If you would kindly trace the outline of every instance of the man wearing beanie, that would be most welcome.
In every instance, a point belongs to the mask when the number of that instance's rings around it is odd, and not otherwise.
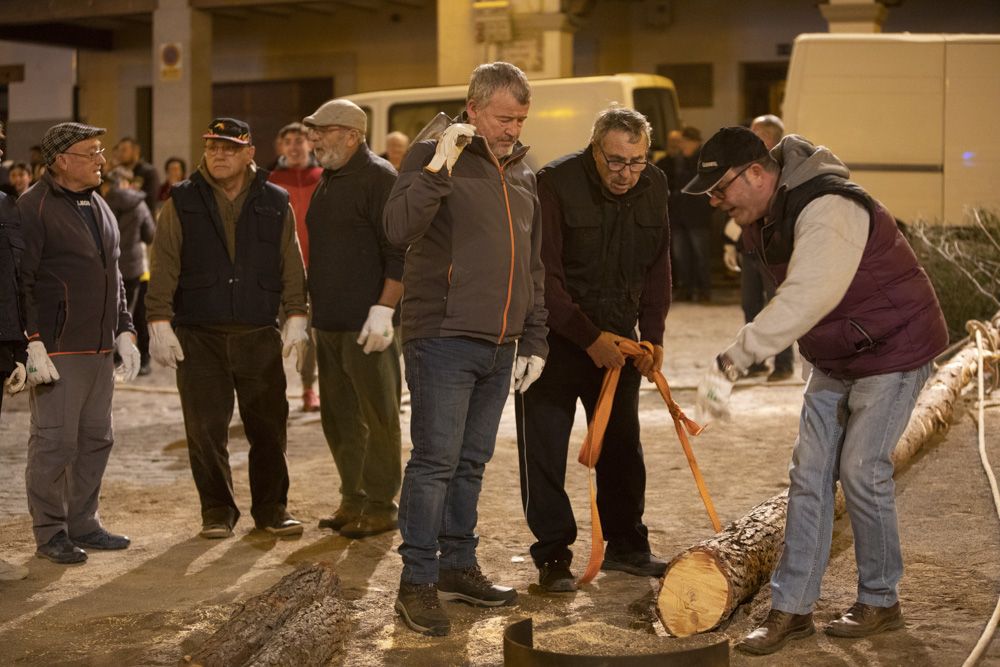
[[[393,329],[399,324],[395,310],[402,293],[403,249],[388,242],[382,223],[383,208],[397,177],[390,163],[372,153],[365,140],[367,121],[364,111],[347,99],[328,101],[304,120],[323,174],[309,207],[306,222],[313,254],[308,283],[316,338],[323,430],[341,479],[339,508],[318,524],[351,538],[361,538],[396,529],[398,508],[393,500],[401,485],[401,438],[399,420],[401,392],[400,345]]]
[[[267,172],[256,168],[249,125],[234,118],[217,118],[207,127],[204,159],[190,179],[175,185],[161,212],[151,253],[151,278],[146,299],[152,358],[161,364],[177,369],[177,384],[183,412],[191,466],[201,505],[201,538],[212,539],[230,537],[240,514],[234,496],[227,450],[229,425],[236,397],[250,449],[249,470],[254,526],[278,536],[300,535],[304,528],[287,512],[288,474],[286,457],[286,423],[289,410],[282,359],[294,350],[300,365],[308,342],[303,262],[296,237],[294,217],[286,191],[267,182]],[[286,319],[280,334],[276,323],[282,308]]]
[[[742,241],[776,279],[777,293],[716,360],[698,390],[698,408],[717,416],[726,415],[732,385],[750,366],[776,354],[797,340],[808,374],[798,436],[792,456],[783,554],[771,580],[772,604],[766,620],[736,647],[750,654],[772,654],[790,641],[814,633],[812,614],[830,552],[833,527],[835,481],[840,480],[852,525],[858,571],[857,602],[825,628],[828,635],[855,639],[903,627],[897,588],[903,569],[895,509],[892,454],[937,355],[948,345],[946,326],[933,288],[890,213],[858,185],[848,181],[849,170],[833,153],[796,135],[787,135],[769,153],[760,137],[744,127],[727,127],[715,134],[701,149],[697,174],[683,191],[705,196],[743,228]]]
[[[132,380],[139,371],[140,359],[119,269],[119,229],[113,213],[96,189],[100,184],[104,153],[100,138],[106,130],[73,122],[56,124],[45,133],[41,147],[47,169],[40,181],[16,202],[22,219],[25,248],[21,260],[22,296],[28,342],[26,370],[31,418],[26,474],[27,494],[38,556],[62,565],[87,561],[87,550],[115,550],[128,548],[130,539],[104,530],[97,511],[101,482],[113,443],[111,409],[115,370],[114,352],[121,356],[123,380]]]

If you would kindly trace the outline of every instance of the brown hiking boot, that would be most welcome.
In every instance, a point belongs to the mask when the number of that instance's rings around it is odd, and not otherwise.
[[[437,587],[434,583],[422,584],[412,584],[401,581],[395,608],[410,629],[428,636],[444,636],[450,632],[450,621],[439,600]]]
[[[794,614],[772,609],[763,624],[751,632],[740,642],[736,645],[737,649],[743,652],[756,655],[764,655],[773,653],[780,649],[790,640],[802,638],[812,635],[815,631],[811,613],[805,614]]]
[[[831,622],[825,629],[826,634],[837,637],[854,638],[865,637],[883,632],[902,628],[904,624],[898,602],[889,607],[879,607],[857,602],[839,618]]]

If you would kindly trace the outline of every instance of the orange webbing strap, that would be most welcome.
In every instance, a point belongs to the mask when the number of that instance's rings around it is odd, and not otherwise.
[[[587,434],[577,460],[589,468],[589,488],[591,505],[592,539],[590,559],[584,574],[579,578],[578,584],[586,584],[596,576],[603,562],[604,542],[596,495],[595,468],[598,461],[620,374],[620,368],[607,369]],[[672,398],[667,381],[658,368],[654,373],[654,381],[673,419],[678,437],[693,474],[696,484],[716,533],[722,529],[688,439],[688,434],[695,436],[702,432],[703,427],[687,417]],[[627,357],[633,359],[654,353],[652,344],[646,341],[639,343],[623,338],[617,343],[621,352]]]

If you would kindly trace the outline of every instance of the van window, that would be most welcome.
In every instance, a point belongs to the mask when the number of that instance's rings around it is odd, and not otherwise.
[[[676,104],[673,90],[666,88],[653,88],[636,88],[633,92],[633,97],[636,110],[646,116],[653,129],[651,148],[654,152],[666,150],[666,138],[669,131],[680,128],[675,112]]]
[[[444,112],[450,117],[456,116],[465,109],[465,99],[443,100],[393,104],[389,109],[388,116],[388,132],[395,131],[400,131],[412,138],[416,136],[425,125],[431,121],[438,112]]]

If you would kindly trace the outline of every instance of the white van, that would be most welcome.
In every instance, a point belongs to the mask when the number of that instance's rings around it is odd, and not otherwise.
[[[664,153],[667,132],[679,128],[677,100],[673,84],[668,78],[646,74],[619,74],[615,75],[531,81],[532,100],[528,118],[520,140],[531,147],[526,159],[529,166],[536,170],[555,158],[583,148],[587,143],[596,114],[614,102],[637,109],[647,117],[653,127],[653,156],[658,157]],[[368,142],[373,151],[380,154],[384,152],[386,135],[392,131],[400,131],[412,138],[440,111],[452,117],[464,110],[467,85],[428,88],[407,89],[362,93],[345,96],[365,110],[369,118]]]
[[[1000,35],[888,34],[803,34],[795,40],[789,68],[783,113],[786,130],[802,135],[814,143],[825,145],[847,163],[854,179],[885,205],[898,219],[909,222],[918,218],[955,225],[966,222],[966,207],[1000,208]]]

